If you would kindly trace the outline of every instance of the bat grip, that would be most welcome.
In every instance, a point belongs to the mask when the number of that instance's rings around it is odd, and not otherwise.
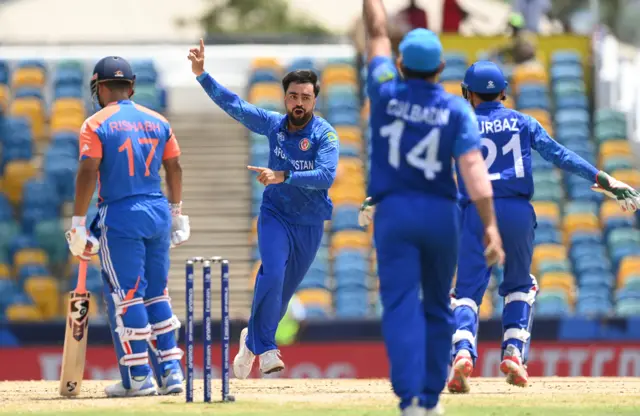
[[[75,292],[79,294],[83,294],[86,293],[86,276],[87,272],[88,262],[84,260],[80,260],[78,272],[78,277]]]

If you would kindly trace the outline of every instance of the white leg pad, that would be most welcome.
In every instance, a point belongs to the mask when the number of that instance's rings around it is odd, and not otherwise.
[[[159,335],[165,334],[178,329],[182,326],[179,320],[175,314],[170,318],[165,320],[151,325],[152,335],[154,339]]]
[[[472,332],[470,332],[472,331],[457,329],[453,335],[452,339],[452,343],[455,344],[461,341],[466,340],[471,343],[471,345],[475,347],[475,338]]]
[[[144,301],[144,305],[147,306],[157,303],[165,301],[170,304],[172,299],[168,296],[168,292],[169,291],[165,290],[165,294],[163,295],[151,298]]]
[[[469,298],[462,298],[458,299],[454,298],[451,298],[451,309],[453,310],[457,308],[462,306],[466,306],[472,309],[477,316],[479,307],[478,306],[475,301]]]
[[[132,354],[127,354],[121,357],[120,362],[119,360],[120,365],[131,367],[130,366],[144,365],[148,364],[148,353],[146,350],[145,352]]]
[[[525,329],[514,328],[510,328],[505,331],[504,336],[504,341],[506,341],[510,339],[516,339],[526,343],[530,337],[531,334]]]

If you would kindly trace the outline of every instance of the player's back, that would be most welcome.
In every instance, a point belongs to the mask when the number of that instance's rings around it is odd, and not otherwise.
[[[459,106],[463,104],[462,100],[447,93],[437,84],[429,83],[423,80],[413,80],[403,81],[398,79],[383,85],[380,91],[371,102],[371,168],[368,194],[377,202],[388,195],[395,193],[417,192],[426,195],[434,195],[456,200],[456,187],[452,174],[452,159],[454,151],[454,141],[457,134]]]
[[[484,102],[476,107],[476,114],[482,139],[483,155],[491,178],[495,198],[503,198],[516,197],[530,199],[533,194],[533,183],[531,163],[532,144],[531,121],[530,117],[514,110],[508,109],[498,102]],[[459,187],[464,201],[469,202],[469,197],[463,182],[460,180]]]
[[[110,105],[88,118],[83,127],[81,147],[81,154],[93,152],[90,148],[101,144],[101,160],[99,172],[99,201],[101,205],[137,196],[162,197],[160,169],[164,159],[176,156],[179,152],[176,140],[166,119],[154,111],[128,100],[123,101]]]

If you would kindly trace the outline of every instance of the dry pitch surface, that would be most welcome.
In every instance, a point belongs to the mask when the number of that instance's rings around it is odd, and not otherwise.
[[[19,382],[0,382],[0,414],[75,415],[108,416],[143,415],[153,416],[199,414],[250,416],[355,416],[366,415],[370,416],[399,415],[388,380],[310,380],[261,379],[244,381],[232,380],[231,392],[236,398],[236,403],[202,403],[202,383],[196,385],[195,397],[196,403],[186,404],[184,396],[111,399],[104,398],[103,388],[108,382],[90,381],[83,383],[81,397],[74,399],[63,399],[58,396],[58,383],[49,381]],[[533,379],[530,387],[522,389],[506,385],[502,379],[485,379],[473,379],[472,392],[467,395],[443,394],[442,399],[447,415],[490,416],[581,416],[640,415],[640,378],[543,378]],[[214,399],[219,399],[219,383],[214,381]]]

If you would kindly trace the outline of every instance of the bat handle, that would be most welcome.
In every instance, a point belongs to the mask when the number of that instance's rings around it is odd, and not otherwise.
[[[88,261],[80,260],[78,274],[78,278],[76,287],[75,292],[79,294],[83,294],[86,293],[86,278],[88,263]]]

